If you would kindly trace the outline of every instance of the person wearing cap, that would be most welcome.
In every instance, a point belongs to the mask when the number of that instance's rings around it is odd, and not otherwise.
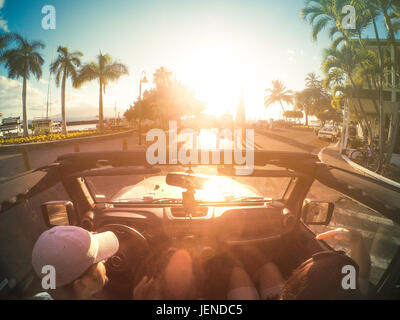
[[[41,278],[45,277],[46,273],[44,267],[49,266],[54,267],[55,275],[55,289],[49,289],[49,294],[48,299],[76,299],[83,300],[92,299],[101,291],[108,280],[104,263],[104,261],[113,256],[119,250],[119,243],[115,234],[109,231],[101,233],[92,233],[82,228],[74,226],[57,226],[43,232],[35,243],[32,254],[32,265],[37,275]],[[38,295],[39,298],[44,295]]]

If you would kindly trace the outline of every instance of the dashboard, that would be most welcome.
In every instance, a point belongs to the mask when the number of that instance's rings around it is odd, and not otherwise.
[[[111,204],[95,207],[91,222],[93,231],[107,224],[122,224],[133,228],[140,232],[150,241],[162,238],[177,239],[187,237],[200,237],[225,242],[232,245],[246,243],[250,244],[275,239],[292,230],[297,221],[295,215],[281,203],[277,205],[267,204],[261,205],[243,206],[200,206],[188,216],[182,206],[142,207]],[[84,225],[89,221],[83,221]]]

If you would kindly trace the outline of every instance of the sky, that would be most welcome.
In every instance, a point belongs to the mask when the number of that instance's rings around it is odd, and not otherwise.
[[[306,75],[311,72],[321,75],[320,66],[322,49],[329,46],[330,41],[326,34],[321,34],[317,43],[311,40],[311,26],[300,18],[300,10],[304,5],[304,0],[195,0],[35,0],[0,0],[0,28],[7,32],[17,32],[30,39],[45,41],[46,47],[42,52],[45,59],[42,79],[37,81],[33,78],[29,79],[28,98],[28,119],[45,115],[49,76],[49,66],[59,44],[83,52],[83,63],[94,60],[99,51],[110,54],[114,59],[127,65],[131,74],[108,86],[104,99],[105,117],[113,116],[116,109],[121,115],[138,96],[140,76],[144,70],[151,83],[143,85],[143,89],[150,88],[154,71],[161,66],[168,68],[179,81],[192,87],[197,92],[197,97],[207,103],[206,113],[221,115],[227,113],[235,115],[242,87],[244,94],[247,119],[266,119],[279,116],[280,106],[264,107],[265,89],[271,87],[271,80],[281,79],[290,90],[299,90],[304,87]],[[98,83],[92,82],[77,90],[67,85],[67,118],[94,118],[98,113]],[[17,116],[22,114],[22,79],[12,80],[7,78],[7,71],[0,65],[0,112],[7,116]],[[53,5],[56,10],[56,30],[46,30],[42,29],[42,8],[46,5]],[[51,84],[52,116],[60,115],[60,89]]]

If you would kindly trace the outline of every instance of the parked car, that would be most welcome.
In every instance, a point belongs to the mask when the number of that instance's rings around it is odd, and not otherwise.
[[[321,139],[327,139],[333,142],[337,140],[340,134],[338,127],[334,126],[326,126],[324,127],[318,131],[318,138]]]

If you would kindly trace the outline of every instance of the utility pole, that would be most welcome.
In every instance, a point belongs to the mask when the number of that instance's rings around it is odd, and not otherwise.
[[[142,83],[146,83],[148,82],[145,72],[143,71],[140,79],[139,88],[139,94],[138,99],[139,105],[138,103],[139,111],[139,126],[138,130],[139,138],[139,145],[143,144],[141,142],[142,137],[141,136],[141,130],[142,112],[142,107],[141,103],[142,99]]]

